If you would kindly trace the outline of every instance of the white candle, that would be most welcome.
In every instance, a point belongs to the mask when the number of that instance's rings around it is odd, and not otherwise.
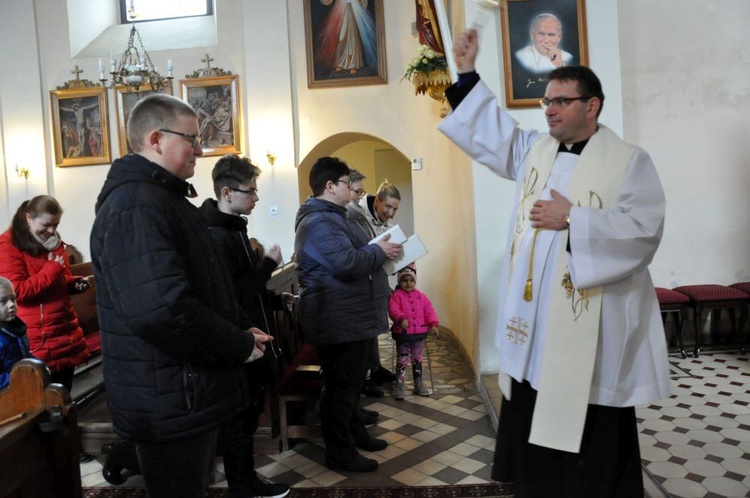
[[[103,63],[101,58],[99,58],[98,61],[98,66],[99,78],[100,80],[104,80],[105,79],[104,74],[104,68]]]
[[[142,55],[140,57],[140,65],[145,67],[145,57],[146,56]]]
[[[173,71],[172,59],[168,59],[167,64],[167,75],[168,77],[172,77]]]
[[[116,63],[115,58],[114,51],[113,49],[110,53],[110,68],[112,73],[114,73],[116,69]]]

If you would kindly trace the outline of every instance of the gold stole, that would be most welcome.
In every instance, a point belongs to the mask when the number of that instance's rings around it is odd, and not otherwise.
[[[550,308],[550,315],[539,386],[529,441],[534,444],[575,453],[579,452],[587,410],[596,355],[601,311],[602,287],[575,289],[572,283],[565,244],[560,242],[556,256],[556,266]],[[598,209],[611,209],[615,203],[617,191],[635,148],[625,143],[608,128],[600,125],[598,131],[590,138],[575,167],[570,191],[567,197],[574,206]],[[519,233],[532,228],[525,212],[519,212],[538,200],[544,186],[524,191],[535,179],[547,179],[557,154],[559,142],[546,135],[534,144],[529,154],[519,209],[515,241]]]

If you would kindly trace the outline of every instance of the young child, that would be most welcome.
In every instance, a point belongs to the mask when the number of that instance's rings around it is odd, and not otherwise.
[[[414,394],[422,396],[429,396],[429,392],[422,379],[422,357],[427,333],[438,336],[438,318],[430,301],[425,294],[416,289],[416,269],[413,264],[404,268],[397,273],[398,284],[390,298],[389,305],[389,314],[394,323],[392,329],[392,336],[397,345],[398,362],[396,372],[397,378],[395,387],[392,393],[393,399],[404,399],[404,373],[411,354],[411,358],[414,384]]]
[[[0,389],[8,387],[10,379],[10,375],[13,365],[24,358],[31,357],[26,330],[26,326],[22,320],[17,317],[16,296],[12,283],[7,279],[0,276]]]

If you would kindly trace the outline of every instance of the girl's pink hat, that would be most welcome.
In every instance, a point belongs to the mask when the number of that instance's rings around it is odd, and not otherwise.
[[[413,277],[416,283],[416,269],[413,263],[396,272],[398,273],[397,274],[397,281],[400,282],[403,276],[408,275],[414,276]]]

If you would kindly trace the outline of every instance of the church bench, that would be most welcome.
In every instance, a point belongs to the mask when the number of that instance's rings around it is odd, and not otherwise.
[[[80,498],[82,494],[80,467],[78,456],[80,449],[77,422],[77,408],[66,389],[57,384],[50,385],[50,373],[42,361],[27,357],[12,368],[9,387],[0,391],[0,498],[45,498],[54,496],[60,498]]]

